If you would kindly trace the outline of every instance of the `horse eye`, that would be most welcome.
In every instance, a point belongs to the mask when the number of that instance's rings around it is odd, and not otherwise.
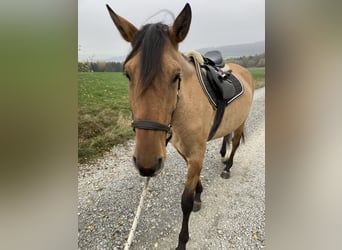
[[[129,72],[125,72],[123,73],[129,81],[130,79],[131,81],[131,78],[129,74],[127,73]]]
[[[180,73],[177,73],[174,77],[172,82],[174,83],[179,81],[180,79]]]

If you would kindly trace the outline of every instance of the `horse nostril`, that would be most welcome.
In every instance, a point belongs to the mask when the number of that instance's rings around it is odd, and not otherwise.
[[[133,161],[136,166],[136,161],[137,161],[135,156],[133,156]]]

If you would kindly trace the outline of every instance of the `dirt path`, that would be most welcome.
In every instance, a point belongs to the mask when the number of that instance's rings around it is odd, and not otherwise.
[[[231,171],[231,178],[227,180],[221,178],[220,174],[223,168],[219,153],[222,140],[209,141],[201,175],[204,189],[202,196],[202,209],[196,213],[192,213],[190,220],[190,240],[187,246],[189,250],[196,249],[262,249],[265,245],[265,152],[265,115],[265,88],[256,90],[251,113],[247,122],[246,135],[246,143],[240,146],[234,159],[234,165]],[[79,249],[122,249],[129,232],[132,223],[143,185],[143,180],[133,167],[131,158],[134,141],[129,141],[126,145],[115,147],[112,151],[92,165],[80,165],[79,176]],[[180,200],[184,185],[186,170],[185,162],[171,145],[168,145],[168,157],[163,171],[156,177],[151,179],[132,249],[175,249],[181,224],[182,214],[180,204]]]

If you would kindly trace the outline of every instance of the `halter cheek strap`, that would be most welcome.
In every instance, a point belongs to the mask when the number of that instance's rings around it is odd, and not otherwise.
[[[137,128],[148,130],[155,130],[164,131],[170,134],[171,132],[171,126],[169,125],[167,126],[156,122],[150,121],[146,121],[142,120],[140,121],[134,121],[132,122],[132,126],[134,129],[134,131],[136,127]]]
[[[152,121],[142,120],[135,121],[132,112],[132,125],[134,133],[136,128],[140,129],[149,130],[160,131],[164,131],[169,135],[166,140],[166,146],[171,139],[172,137],[172,125],[173,117],[179,100],[179,96],[180,84],[181,80],[179,77],[178,83],[178,87],[176,101],[176,106],[174,110],[172,111],[171,116],[170,123],[167,125],[162,124],[157,122]]]
[[[168,138],[166,140],[166,146],[172,137],[172,129],[171,131],[172,126],[171,123],[167,126],[163,124],[151,121],[140,120],[138,121],[132,121],[133,132],[136,128],[140,129],[149,130],[160,131],[164,131],[168,134],[169,134]]]

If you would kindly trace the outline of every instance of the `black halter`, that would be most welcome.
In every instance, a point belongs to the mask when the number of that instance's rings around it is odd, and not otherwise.
[[[171,139],[172,137],[172,123],[174,114],[178,104],[179,98],[179,94],[181,78],[179,78],[178,81],[178,85],[176,101],[176,106],[174,110],[172,111],[171,116],[170,123],[167,125],[162,124],[157,122],[152,121],[140,120],[136,121],[134,120],[133,111],[132,114],[132,122],[133,132],[134,130],[134,133],[136,128],[140,129],[149,130],[160,131],[164,131],[169,135],[166,140],[166,146]]]

